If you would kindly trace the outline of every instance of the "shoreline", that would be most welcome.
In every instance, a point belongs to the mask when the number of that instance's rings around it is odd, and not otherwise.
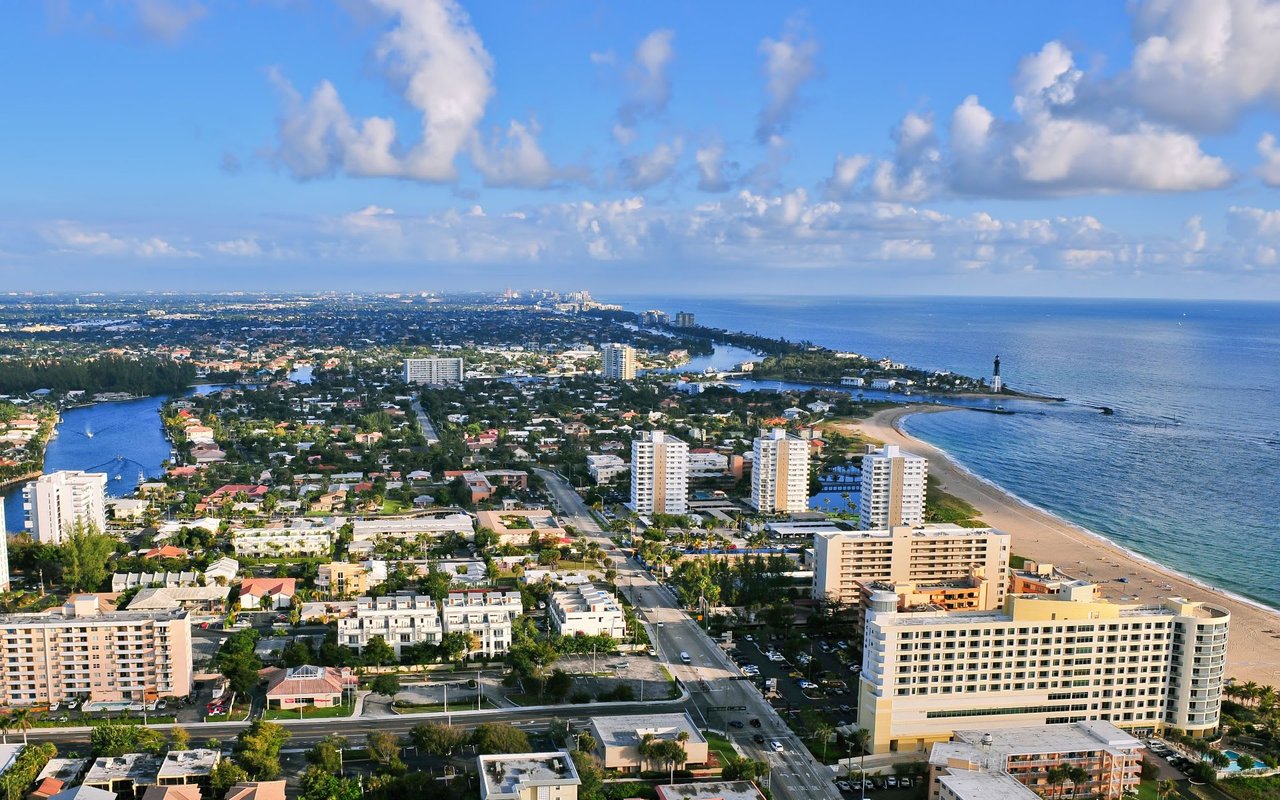
[[[884,409],[861,421],[838,424],[837,429],[855,430],[871,438],[897,445],[929,459],[929,474],[938,477],[942,489],[972,504],[986,524],[1012,534],[1014,552],[1030,560],[1052,564],[1070,576],[1095,582],[1108,599],[1123,603],[1156,603],[1169,596],[1182,596],[1194,600],[1206,600],[1227,608],[1233,616],[1228,645],[1227,677],[1280,686],[1280,610],[1218,587],[1169,567],[1032,503],[968,469],[941,448],[909,434],[900,425],[911,414],[966,410],[950,406],[922,405]],[[1128,583],[1117,583],[1116,577],[1128,577]]]

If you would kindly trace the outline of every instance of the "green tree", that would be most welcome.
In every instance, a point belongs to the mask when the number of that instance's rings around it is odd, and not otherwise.
[[[23,708],[19,708],[12,713],[10,721],[12,728],[21,732],[24,745],[28,743],[28,731],[34,726],[33,712],[29,709]]]
[[[217,795],[221,795],[237,783],[249,780],[249,775],[243,768],[230,759],[221,759],[215,766],[211,774],[211,787]]]
[[[333,773],[327,772],[316,766],[311,766],[303,774],[301,780],[303,791],[301,796],[302,800],[360,800],[363,796],[358,780],[343,778]]]
[[[390,697],[392,697],[400,691],[400,684],[398,676],[394,674],[389,673],[376,676],[371,683],[371,689],[373,693]]]
[[[581,783],[578,789],[578,800],[604,800],[604,769],[599,759],[591,753],[580,750],[575,750],[570,753]]]
[[[306,759],[309,764],[326,773],[337,774],[341,772],[343,763],[341,750],[347,746],[347,740],[341,736],[331,735],[321,740],[305,754]]]
[[[180,751],[190,749],[191,741],[190,735],[185,728],[176,725],[170,729],[169,737],[170,739],[170,749]]]
[[[219,659],[220,668],[232,691],[242,698],[246,698],[261,679],[260,672],[262,665],[261,660],[251,651],[246,653],[236,652],[221,655]]]
[[[96,591],[105,581],[108,574],[108,563],[116,548],[116,540],[99,532],[96,527],[84,525],[78,518],[71,531],[59,548],[63,580],[69,591]]]
[[[134,724],[109,721],[94,727],[90,735],[90,746],[94,755],[100,757],[117,757],[128,753],[141,752],[161,753],[166,748],[166,741],[163,735],[157,731]]]
[[[553,670],[546,680],[546,691],[554,702],[558,703],[563,701],[571,689],[573,681],[571,676],[562,669],[557,668]]]
[[[388,645],[382,636],[373,636],[361,651],[361,658],[364,664],[371,666],[383,666],[395,664],[398,660],[392,647]]]
[[[405,773],[406,767],[400,756],[400,745],[398,737],[394,734],[386,731],[372,731],[367,736],[367,747],[370,757],[378,766],[380,770],[395,775]]]
[[[279,754],[284,744],[290,737],[290,733],[282,726],[258,719],[238,735],[234,751],[236,760],[245,770],[253,780],[274,780],[280,771]]]
[[[519,729],[508,723],[482,723],[475,728],[472,737],[472,743],[476,746],[478,754],[496,754],[529,752],[530,744],[527,735]]]
[[[410,732],[411,739],[422,751],[430,755],[441,757],[450,757],[468,740],[468,733],[464,730],[452,725],[440,723],[424,723],[413,727]]]
[[[422,580],[420,585],[422,591],[430,596],[438,603],[442,602],[447,597],[452,580],[450,575],[438,569],[436,563],[432,562],[429,567],[428,573]]]

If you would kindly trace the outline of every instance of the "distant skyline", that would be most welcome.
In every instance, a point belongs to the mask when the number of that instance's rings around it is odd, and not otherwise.
[[[937,295],[1280,299],[1280,3],[1257,0],[1160,0],[1080,6],[1024,3],[456,3],[443,0],[49,0],[10,5],[0,43],[9,77],[0,89],[0,291],[178,290],[431,291],[582,287],[602,295]]]

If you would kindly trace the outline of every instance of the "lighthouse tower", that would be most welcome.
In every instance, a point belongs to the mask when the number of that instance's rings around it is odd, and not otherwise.
[[[1000,373],[1000,356],[997,354],[994,359],[993,370],[993,375],[991,384],[993,393],[1002,393],[1002,381]]]

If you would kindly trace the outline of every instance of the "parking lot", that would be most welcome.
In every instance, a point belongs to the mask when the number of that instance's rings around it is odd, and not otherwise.
[[[823,649],[824,640],[811,640],[804,652],[787,654],[773,649],[783,647],[782,639],[751,633],[739,637],[730,651],[731,656],[757,685],[763,687],[768,679],[777,679],[777,696],[770,698],[772,704],[791,719],[793,727],[802,728],[795,718],[799,716],[812,722],[816,717],[833,726],[856,725],[857,673],[852,666],[842,663],[836,654],[835,642],[827,642],[830,649]],[[776,654],[772,660],[768,654],[772,649]]]

